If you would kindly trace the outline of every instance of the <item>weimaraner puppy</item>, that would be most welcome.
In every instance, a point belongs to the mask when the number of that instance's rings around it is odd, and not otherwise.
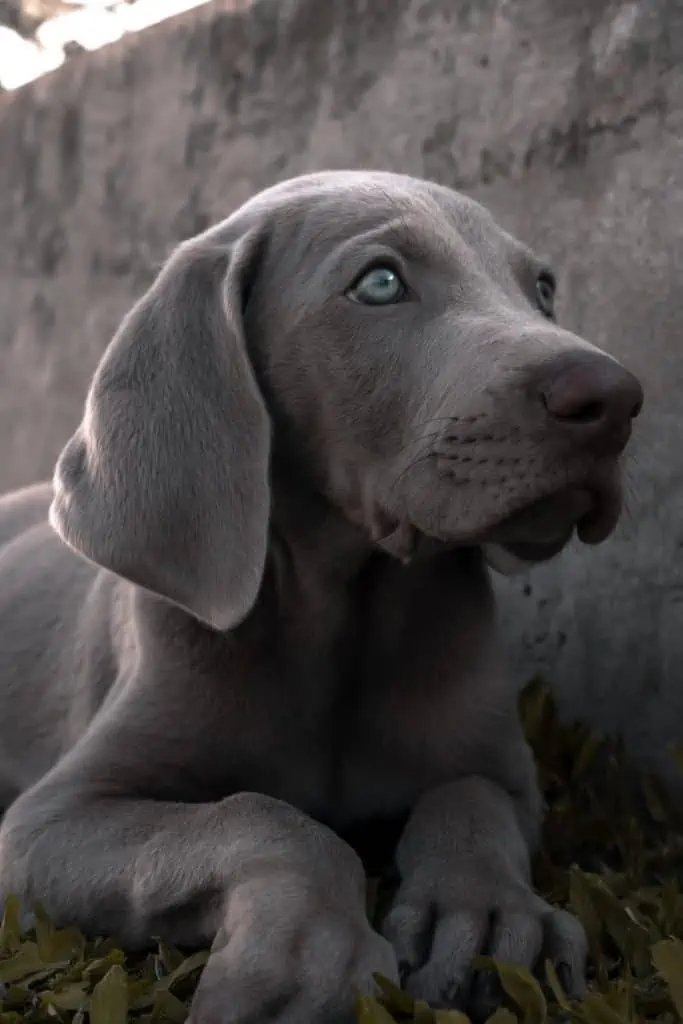
[[[7,809],[0,834],[1,887],[92,933],[114,933],[133,948],[158,935],[184,947],[213,947],[191,1008],[193,1022],[307,1024],[353,1020],[353,990],[369,991],[376,970],[438,1006],[482,1007],[491,994],[470,960],[481,951],[532,967],[550,956],[571,994],[583,987],[586,940],[574,917],[551,908],[532,889],[530,866],[542,812],[534,765],[516,714],[516,697],[498,652],[488,565],[506,571],[554,556],[575,532],[589,545],[607,538],[620,511],[619,459],[642,401],[640,382],[620,364],[553,321],[553,273],[475,202],[446,188],[397,174],[352,172],[305,175],[260,193],[218,226],[179,246],[112,340],[94,376],[81,424],[60,455],[53,483],[6,496],[0,507],[0,791]],[[390,844],[397,884],[389,910],[374,930],[365,913],[363,859],[381,853],[377,835]]]

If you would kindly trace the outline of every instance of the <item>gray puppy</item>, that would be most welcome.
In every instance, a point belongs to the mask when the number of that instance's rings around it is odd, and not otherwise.
[[[113,338],[94,377],[81,424],[59,458],[53,485],[11,494],[0,503],[0,793],[7,810],[0,834],[1,886],[94,933],[114,932],[133,947],[158,934],[181,946],[213,945],[192,1009],[193,1022],[306,1024],[353,1019],[353,988],[368,991],[377,970],[438,1005],[482,1006],[488,994],[468,965],[480,950],[529,966],[550,956],[572,994],[584,985],[585,937],[575,919],[547,905],[532,889],[529,864],[539,830],[540,802],[532,759],[516,716],[516,696],[499,658],[487,562],[503,570],[554,556],[576,531],[589,544],[610,534],[620,512],[619,459],[642,401],[641,386],[619,363],[553,322],[553,273],[474,202],[443,187],[395,174],[329,171],[288,181],[258,195],[221,224],[179,247]],[[397,890],[378,934],[365,917],[363,854],[370,856],[373,823],[396,829]]]

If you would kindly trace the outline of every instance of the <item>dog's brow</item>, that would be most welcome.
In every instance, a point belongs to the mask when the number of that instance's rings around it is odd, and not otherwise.
[[[530,248],[511,238],[508,248],[509,255],[508,260],[513,275],[518,279],[532,280],[543,272],[554,273],[552,262],[541,254],[535,252]]]
[[[336,253],[339,258],[343,259],[375,246],[394,250],[407,261],[430,263],[456,257],[458,249],[465,246],[464,240],[458,234],[455,228],[449,231],[443,229],[442,225],[432,221],[427,227],[423,219],[414,214],[400,214],[389,218],[377,225],[357,232],[349,236],[337,246]]]

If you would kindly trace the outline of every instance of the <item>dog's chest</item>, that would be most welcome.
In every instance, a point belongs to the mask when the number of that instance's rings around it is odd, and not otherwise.
[[[488,617],[488,591],[468,586],[468,605],[462,606],[463,577],[456,564],[439,568],[425,566],[409,573],[381,564],[373,577],[355,590],[319,595],[318,608],[301,607],[270,639],[257,663],[262,680],[251,687],[250,727],[240,730],[247,741],[242,755],[252,777],[243,783],[269,791],[342,829],[366,818],[402,815],[422,791],[475,769],[490,740],[497,676],[487,669],[486,624]]]

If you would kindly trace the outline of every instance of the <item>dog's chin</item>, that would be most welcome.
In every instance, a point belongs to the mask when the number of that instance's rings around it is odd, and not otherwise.
[[[565,538],[559,539],[554,543],[541,544],[532,542],[522,542],[506,545],[494,543],[485,543],[481,545],[484,558],[490,568],[505,576],[514,576],[529,570],[533,566],[550,560],[560,554],[572,538],[574,531],[572,530]]]

